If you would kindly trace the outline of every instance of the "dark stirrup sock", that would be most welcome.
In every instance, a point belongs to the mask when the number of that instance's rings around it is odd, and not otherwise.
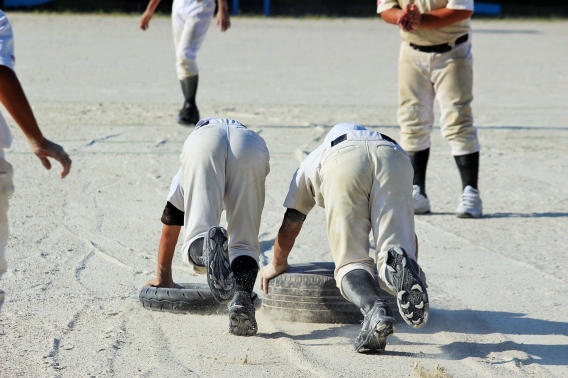
[[[232,261],[231,266],[235,279],[235,291],[244,291],[252,293],[259,269],[258,264],[256,260],[249,256],[238,256]]]
[[[189,255],[194,264],[201,266],[205,266],[205,261],[203,261],[203,256],[204,238],[198,238],[192,242],[189,248]]]
[[[479,161],[479,151],[474,153],[465,155],[458,156],[454,156],[461,177],[462,183],[462,189],[469,185],[475,189],[478,189],[478,183]]]
[[[357,269],[347,273],[342,279],[341,284],[342,292],[346,299],[353,303],[367,313],[372,309],[376,300],[381,299],[377,287],[378,286],[373,277],[370,273],[362,269]]]
[[[195,106],[196,102],[196,96],[198,84],[198,75],[190,77],[180,80],[181,86],[185,101],[186,106],[190,104]]]
[[[408,152],[414,170],[413,185],[418,185],[420,188],[420,193],[426,197],[426,189],[425,191],[426,183],[426,175],[427,165],[429,157],[430,148],[424,150],[415,152]]]

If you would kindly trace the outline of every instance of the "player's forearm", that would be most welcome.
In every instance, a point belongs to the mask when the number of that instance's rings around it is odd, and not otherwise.
[[[44,139],[20,82],[13,70],[5,66],[0,66],[0,100],[15,121],[21,129],[31,144],[41,144]]]
[[[180,226],[163,225],[161,237],[158,252],[157,277],[165,281],[173,280],[171,270],[174,254],[181,228]]]
[[[300,232],[303,222],[291,222],[285,219],[282,224],[275,240],[274,251],[274,256],[272,264],[276,266],[283,266],[287,265],[288,257],[294,245],[296,239]]]
[[[457,10],[445,8],[432,11],[422,14],[419,29],[435,29],[444,27],[464,20],[470,18],[473,12],[469,10]]]
[[[399,7],[395,7],[382,12],[381,11],[381,16],[384,21],[391,24],[397,24],[399,19],[403,12],[402,9],[398,8]]]
[[[227,14],[229,13],[229,9],[228,2],[227,0],[217,0],[218,10],[220,12],[227,13]]]
[[[158,6],[161,0],[150,0],[146,9],[146,11],[151,13],[153,14]]]

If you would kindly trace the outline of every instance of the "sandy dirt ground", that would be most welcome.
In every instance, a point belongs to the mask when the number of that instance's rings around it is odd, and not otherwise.
[[[16,192],[11,200],[10,220],[11,234],[7,249],[9,270],[0,283],[8,295],[0,317],[0,377],[180,377],[184,376],[311,377],[421,377],[568,376],[568,107],[567,22],[474,21],[475,96],[474,111],[482,145],[481,188],[486,216],[480,220],[460,220],[453,216],[460,193],[460,179],[446,143],[435,130],[427,183],[434,214],[415,218],[421,247],[420,262],[429,277],[431,308],[429,325],[418,331],[400,323],[384,355],[355,354],[351,343],[358,333],[359,325],[309,324],[275,321],[258,311],[259,332],[256,337],[240,338],[228,335],[228,315],[180,315],[144,310],[138,302],[139,289],[154,274],[161,215],[170,181],[177,169],[182,144],[191,130],[173,122],[182,101],[175,73],[170,21],[166,17],[154,19],[148,32],[137,30],[137,17],[106,16],[33,15],[9,13],[16,37],[17,70],[46,136],[64,145],[73,159],[73,171],[64,181],[42,168],[12,120],[8,119],[16,139],[6,158],[14,165]],[[271,259],[272,244],[284,211],[281,205],[302,151],[310,152],[322,134],[341,121],[356,122],[398,138],[396,122],[398,32],[378,19],[288,19],[234,18],[232,27],[225,35],[211,27],[199,57],[201,71],[198,101],[203,116],[236,118],[264,136],[272,156],[260,237],[263,264]],[[330,261],[323,210],[317,209],[310,214],[291,257],[291,262]],[[193,275],[176,255],[173,278],[179,282],[204,282],[203,277]]]

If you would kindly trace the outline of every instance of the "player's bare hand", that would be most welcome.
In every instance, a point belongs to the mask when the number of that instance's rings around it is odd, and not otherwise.
[[[62,169],[60,173],[60,177],[63,178],[67,176],[71,168],[72,162],[68,155],[63,148],[63,147],[44,138],[42,141],[28,140],[32,152],[39,158],[43,165],[48,170],[50,170],[52,166],[49,158],[55,159],[57,161],[62,165]]]
[[[229,29],[231,25],[229,12],[227,8],[225,10],[223,6],[218,12],[216,18],[216,23],[222,33]]]
[[[260,289],[266,294],[268,294],[268,284],[269,280],[285,272],[289,271],[289,267],[288,264],[281,266],[276,266],[271,263],[268,264],[261,269],[259,273],[260,279]]]
[[[152,286],[153,287],[157,287],[172,288],[176,287],[176,286],[173,280],[169,279],[165,279],[156,277],[145,284],[144,287]]]
[[[153,16],[153,12],[146,10],[141,17],[139,21],[139,26],[141,30],[146,30],[149,28],[149,24],[151,19]]]

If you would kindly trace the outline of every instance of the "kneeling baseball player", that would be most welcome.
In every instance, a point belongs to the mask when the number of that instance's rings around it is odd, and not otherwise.
[[[355,351],[383,351],[386,346],[386,339],[395,332],[395,320],[387,301],[380,296],[374,277],[374,261],[369,255],[369,234],[372,230],[376,245],[378,274],[386,290],[396,295],[399,311],[406,323],[415,328],[423,327],[428,320],[429,306],[425,282],[421,278],[421,271],[416,261],[417,244],[414,229],[414,216],[412,194],[413,169],[409,157],[399,145],[387,136],[352,123],[343,123],[335,126],[326,137],[323,143],[301,163],[292,180],[284,205],[287,209],[281,227],[275,240],[273,261],[260,271],[261,289],[268,294],[270,279],[288,270],[287,259],[307,215],[316,203],[325,209],[329,244],[336,268],[334,274],[338,287],[345,298],[359,307],[364,315],[362,328],[354,343]]]
[[[214,298],[221,303],[229,302],[230,333],[241,336],[253,336],[257,331],[254,306],[251,297],[258,270],[258,262],[260,250],[258,238],[262,211],[265,199],[265,179],[269,172],[269,153],[263,138],[236,121],[227,119],[205,119],[200,121],[185,142],[181,156],[181,167],[172,182],[162,218],[163,227],[158,253],[157,276],[144,286],[175,287],[171,267],[176,245],[182,226],[184,227],[182,257],[199,274],[207,274],[207,280]],[[219,226],[221,214],[226,209],[227,230]]]

